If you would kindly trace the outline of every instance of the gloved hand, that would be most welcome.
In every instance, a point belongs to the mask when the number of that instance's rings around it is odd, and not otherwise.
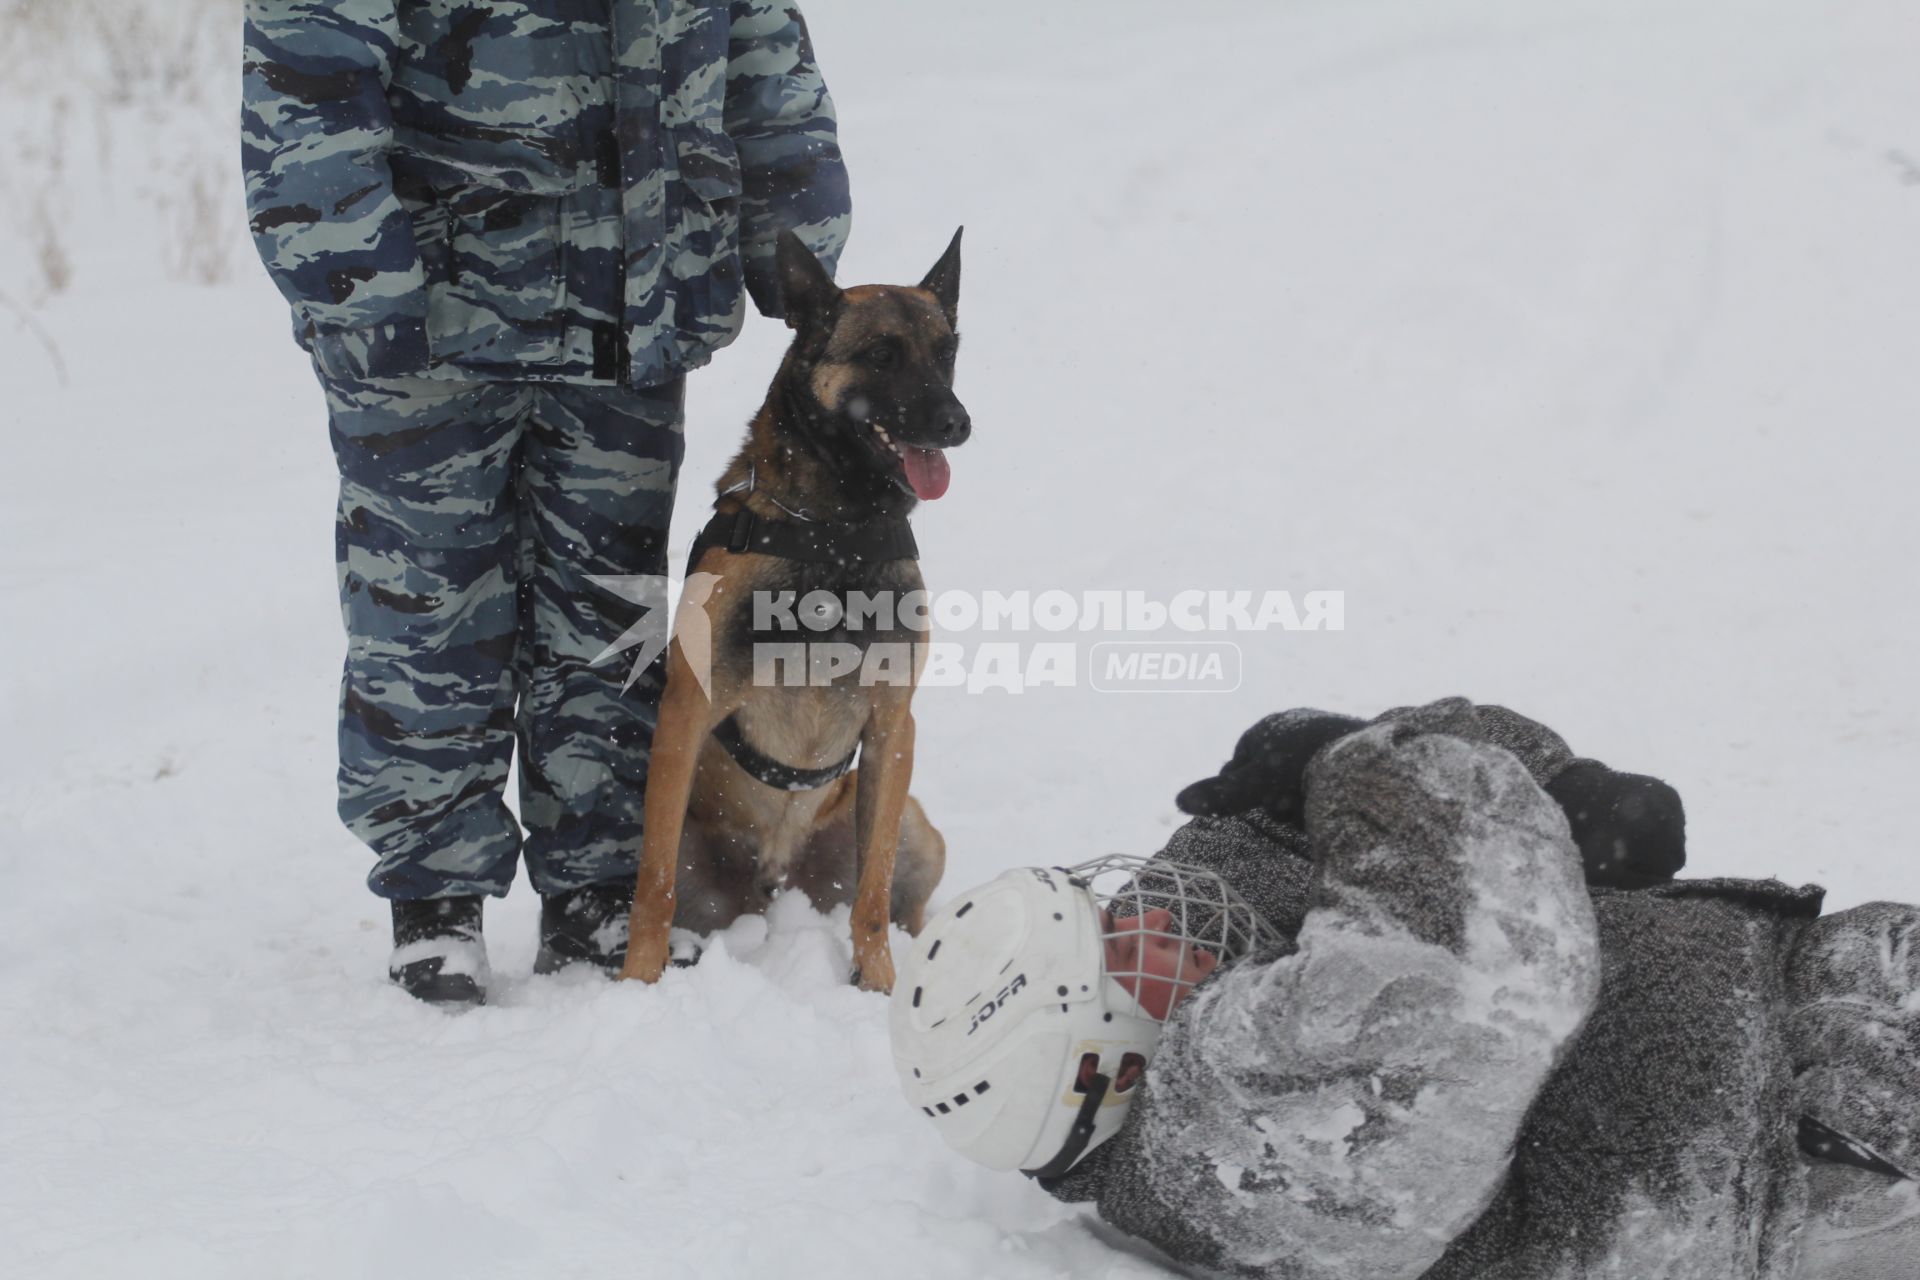
[[[1365,721],[1310,709],[1297,709],[1266,716],[1241,735],[1231,759],[1215,776],[1190,784],[1179,793],[1175,803],[1183,812],[1197,816],[1227,816],[1258,808],[1284,820],[1302,817],[1305,771],[1314,754],[1330,743],[1367,726]]]
[[[1565,812],[1575,842],[1582,854],[1588,885],[1633,889],[1671,880],[1685,864],[1685,815],[1680,795],[1669,784],[1649,776],[1616,772],[1595,760],[1578,760],[1561,771],[1545,788]]]
[[[1590,886],[1633,889],[1671,880],[1685,864],[1685,816],[1678,791],[1656,777],[1616,772],[1596,760],[1580,759],[1562,769],[1544,789],[1564,811]],[[1368,722],[1310,709],[1298,709],[1264,717],[1241,736],[1231,760],[1214,776],[1189,785],[1178,794],[1176,805],[1193,816],[1226,816],[1260,809],[1279,819],[1297,821],[1303,816],[1306,768],[1321,748],[1366,726]]]

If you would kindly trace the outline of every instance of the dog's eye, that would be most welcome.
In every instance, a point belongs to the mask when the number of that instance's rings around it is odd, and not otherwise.
[[[880,343],[866,350],[863,354],[863,360],[874,368],[883,369],[891,367],[898,356],[892,343]]]

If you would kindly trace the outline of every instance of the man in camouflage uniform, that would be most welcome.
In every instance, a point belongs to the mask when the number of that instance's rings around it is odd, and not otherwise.
[[[394,905],[394,980],[429,1001],[483,1000],[482,897],[506,893],[523,837],[502,797],[517,735],[528,877],[543,896],[541,969],[581,959],[617,968],[641,831],[641,803],[660,686],[659,664],[623,696],[621,671],[587,664],[643,612],[589,577],[662,573],[682,441],[683,378],[739,332],[747,292],[767,315],[779,314],[772,262],[777,232],[790,227],[831,267],[845,242],[850,208],[831,104],[798,10],[765,0],[247,0],[243,145],[252,232],[325,390],[342,481],[335,546],[349,643],[340,717],[340,814],[378,856],[369,885]]]

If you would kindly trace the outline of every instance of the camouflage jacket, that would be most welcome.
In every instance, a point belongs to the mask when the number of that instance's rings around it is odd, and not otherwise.
[[[701,364],[739,332],[746,290],[766,314],[779,313],[771,263],[777,231],[789,226],[832,266],[848,233],[849,201],[833,110],[798,10],[771,0],[247,0],[242,147],[251,225],[261,257],[293,308],[296,335],[326,375],[381,376],[452,366],[472,377],[659,384]]]

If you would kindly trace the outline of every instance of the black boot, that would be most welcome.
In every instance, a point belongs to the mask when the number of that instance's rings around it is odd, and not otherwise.
[[[629,877],[618,881],[589,884],[542,897],[540,944],[534,967],[537,974],[551,974],[570,964],[585,962],[612,974],[624,964],[627,940],[628,918],[633,899],[634,881]]]
[[[470,896],[392,902],[394,948],[389,965],[389,978],[411,995],[431,1005],[472,1006],[485,1004],[485,983],[489,975],[482,931],[484,897]]]

